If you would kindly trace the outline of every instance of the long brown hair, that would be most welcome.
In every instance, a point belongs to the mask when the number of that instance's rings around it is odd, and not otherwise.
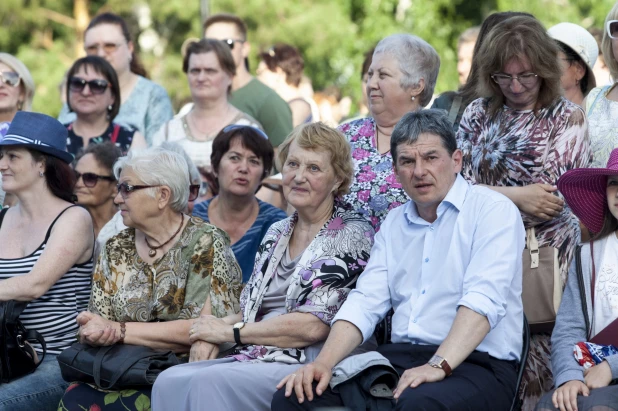
[[[561,71],[557,56],[559,50],[555,41],[548,35],[546,30],[538,20],[532,17],[524,16],[516,16],[499,23],[490,33],[480,49],[477,57],[480,62],[478,85],[477,90],[479,97],[485,97],[490,99],[488,113],[491,117],[495,116],[504,105],[504,96],[498,84],[492,80],[491,75],[502,71],[504,66],[512,59],[528,59],[533,72],[537,74],[541,83],[535,109],[537,111],[542,108],[550,106],[561,94],[561,87],[560,83]]]
[[[45,179],[48,187],[52,194],[57,197],[68,202],[75,203],[77,199],[73,193],[73,189],[75,184],[75,174],[70,165],[59,159],[53,156],[45,154],[33,149],[28,149],[33,158],[37,162],[44,162],[45,166]]]

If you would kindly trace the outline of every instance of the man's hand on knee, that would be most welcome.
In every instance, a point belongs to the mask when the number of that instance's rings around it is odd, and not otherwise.
[[[406,370],[402,375],[400,379],[397,387],[394,392],[394,398],[397,399],[401,396],[402,392],[409,387],[414,389],[424,383],[442,381],[446,375],[443,369],[435,368],[427,364],[418,367]]]
[[[318,381],[316,389],[317,395],[321,395],[326,389],[331,379],[332,369],[323,364],[314,362],[299,369],[294,373],[283,378],[277,386],[277,389],[281,389],[284,385],[286,387],[285,396],[290,397],[293,389],[300,404],[303,403],[305,395],[309,401],[313,401],[313,380]]]

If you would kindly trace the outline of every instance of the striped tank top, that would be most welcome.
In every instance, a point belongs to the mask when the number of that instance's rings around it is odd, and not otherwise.
[[[75,337],[78,330],[76,319],[79,312],[86,310],[90,295],[93,261],[91,257],[86,263],[74,265],[42,296],[30,302],[19,318],[27,329],[38,330],[43,336],[47,346],[47,354],[58,354],[76,341]],[[58,219],[70,206],[59,214],[49,227],[43,242],[32,254],[21,258],[9,259],[0,258],[0,281],[13,277],[28,274],[33,268],[44,250],[54,225]],[[1,225],[7,208],[0,213],[0,227]],[[42,350],[38,343],[32,345],[40,354]]]

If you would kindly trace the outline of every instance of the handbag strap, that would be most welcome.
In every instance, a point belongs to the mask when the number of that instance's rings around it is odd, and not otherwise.
[[[526,245],[528,249],[530,254],[531,266],[530,268],[534,269],[539,267],[539,246],[534,227],[531,227],[526,230]]]
[[[577,246],[575,257],[576,273],[578,282],[578,286],[580,294],[580,298],[582,310],[584,316],[586,331],[586,340],[590,339],[591,328],[586,299],[586,294],[584,282],[582,266],[581,257],[581,252],[582,246]]]
[[[47,350],[46,345],[45,339],[43,337],[38,331],[34,330],[27,330],[25,335],[25,339],[28,341],[35,341],[42,346],[43,354],[42,356],[36,364],[35,369],[42,363],[46,355]]]

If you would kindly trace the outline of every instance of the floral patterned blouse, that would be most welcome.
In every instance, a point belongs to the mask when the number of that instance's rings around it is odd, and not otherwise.
[[[593,155],[593,161],[590,167],[601,168],[605,168],[612,150],[618,146],[618,102],[610,100],[606,97],[614,86],[606,86],[602,88],[598,87],[591,90],[586,99],[585,109],[588,117],[589,129],[591,143]]]
[[[303,253],[292,275],[286,296],[286,312],[312,313],[328,326],[355,285],[358,277],[365,268],[374,240],[374,230],[365,218],[342,204],[336,203],[331,217]],[[256,255],[254,270],[250,280],[242,292],[240,304],[244,322],[258,322],[260,310],[264,296],[287,248],[298,217],[297,213],[272,225],[263,240]],[[304,349],[265,346],[247,345],[235,358],[241,361],[254,361],[279,362],[295,364],[304,363],[306,359]]]
[[[350,187],[350,193],[345,196],[344,200],[353,206],[355,210],[359,212],[369,219],[376,232],[389,211],[407,202],[409,198],[396,178],[393,168],[392,157],[390,151],[381,155],[377,148],[376,135],[376,124],[373,118],[367,117],[343,124],[338,128],[345,135],[351,146],[354,168],[354,179]]]
[[[463,152],[463,176],[471,182],[493,186],[524,186],[536,183],[555,185],[559,177],[567,170],[589,166],[591,159],[590,143],[586,118],[582,109],[564,98],[560,98],[550,106],[540,110],[536,116],[532,110],[518,111],[505,106],[493,120],[487,113],[488,99],[477,99],[466,108],[457,136],[458,144]],[[558,249],[560,270],[563,281],[565,281],[572,255],[580,237],[579,224],[566,204],[560,216],[548,221],[542,221],[522,212],[522,218],[526,227],[535,227],[536,235],[541,247],[549,245]]]
[[[164,255],[151,265],[144,263],[137,253],[135,245],[135,229],[129,228],[110,238],[103,248],[93,275],[93,282],[89,310],[109,320],[118,321],[146,322],[160,320],[167,321],[199,317],[203,305],[210,295],[212,306],[212,314],[219,317],[235,314],[239,309],[238,299],[241,291],[241,271],[231,250],[229,237],[221,230],[196,217],[191,217],[184,229],[178,242]]]

